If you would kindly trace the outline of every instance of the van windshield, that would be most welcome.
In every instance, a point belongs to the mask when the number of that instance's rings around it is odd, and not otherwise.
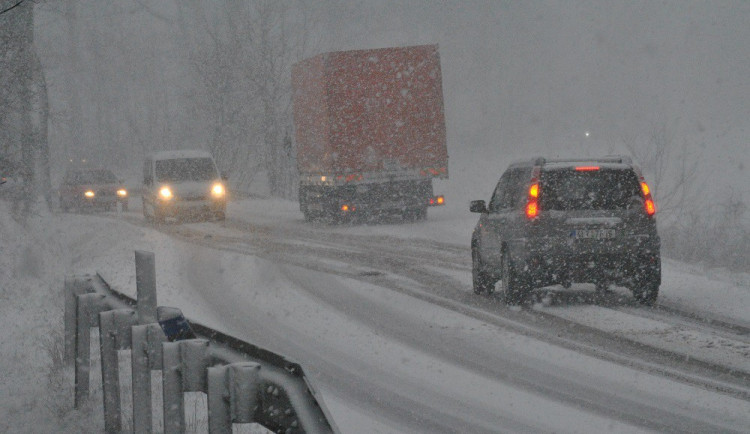
[[[541,175],[541,208],[548,210],[607,210],[626,209],[631,205],[634,197],[640,197],[640,188],[637,176],[630,170],[605,169],[593,171],[577,171],[570,169],[543,171]]]
[[[183,158],[179,159],[159,160],[155,161],[155,173],[158,181],[167,182],[202,181],[218,179],[218,176],[214,164],[211,158]]]
[[[110,170],[85,170],[74,172],[68,175],[67,184],[112,184],[117,183],[117,178]]]

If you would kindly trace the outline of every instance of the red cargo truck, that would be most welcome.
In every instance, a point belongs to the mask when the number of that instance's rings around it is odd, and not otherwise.
[[[341,220],[359,214],[399,213],[406,218],[424,219],[429,206],[443,204],[443,197],[433,195],[432,178],[448,178],[448,166],[440,59],[437,45],[416,46],[324,53],[297,63],[292,70],[294,124],[300,182],[299,193],[300,208],[307,220],[323,217]]]

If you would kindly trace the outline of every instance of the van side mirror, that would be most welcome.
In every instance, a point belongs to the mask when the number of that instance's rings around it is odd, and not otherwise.
[[[486,204],[484,200],[475,200],[470,202],[470,212],[475,213],[486,213],[488,212],[486,206]]]
[[[221,179],[224,181],[228,181],[228,175],[225,173],[223,171],[220,175]]]

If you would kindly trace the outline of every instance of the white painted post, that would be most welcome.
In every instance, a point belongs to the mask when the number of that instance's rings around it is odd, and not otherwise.
[[[157,322],[157,303],[156,290],[155,267],[155,256],[153,252],[139,251],[135,251],[136,274],[137,296],[137,306],[139,321],[140,324],[147,324]]]
[[[258,409],[259,403],[260,373],[261,365],[253,362],[239,362],[223,366],[208,368],[208,402],[209,434],[232,434],[232,423],[250,423],[255,422],[255,415]]]
[[[227,366],[209,367],[207,372],[208,392],[208,434],[228,434],[232,433],[232,416],[229,402],[230,394],[227,385]]]
[[[89,393],[90,353],[90,328],[96,324],[98,312],[109,310],[104,301],[105,297],[103,294],[91,293],[76,295],[76,340],[75,379],[75,392],[74,407],[79,408],[88,398]]]
[[[255,421],[255,415],[259,405],[260,377],[260,373],[261,365],[253,362],[242,362],[228,365],[228,383],[230,395],[230,403],[233,423],[251,423]]]
[[[65,278],[65,309],[64,316],[65,338],[65,347],[64,360],[68,363],[73,363],[76,355],[76,316],[76,295],[84,294],[91,291],[89,286],[90,278],[86,278],[81,276],[69,276]]]
[[[136,313],[131,309],[118,309],[99,313],[100,346],[105,429],[105,433],[116,433],[122,430],[119,376],[118,351],[130,349],[131,344],[131,327],[137,323]]]
[[[133,410],[133,434],[149,434],[153,431],[151,385],[151,370],[162,370],[162,343],[166,342],[166,338],[159,324],[154,323],[143,325],[132,326],[132,351],[131,355]]]
[[[163,364],[162,372],[163,380],[163,400],[164,434],[180,434],[185,432],[184,409],[184,392],[207,391],[207,369],[210,364],[209,341],[204,339],[194,339],[175,342],[167,342],[162,344]]]

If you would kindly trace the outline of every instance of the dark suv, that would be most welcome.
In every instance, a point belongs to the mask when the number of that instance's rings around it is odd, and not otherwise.
[[[506,304],[522,303],[534,288],[558,284],[568,288],[574,282],[595,284],[597,291],[605,291],[611,283],[629,288],[637,301],[650,306],[656,301],[661,280],[660,243],[654,216],[656,211],[653,199],[640,171],[628,157],[608,157],[591,160],[553,160],[542,158],[511,164],[501,177],[487,206],[483,200],[471,201],[470,211],[481,214],[471,239],[473,288],[476,293],[493,292],[496,281],[501,280]]]

